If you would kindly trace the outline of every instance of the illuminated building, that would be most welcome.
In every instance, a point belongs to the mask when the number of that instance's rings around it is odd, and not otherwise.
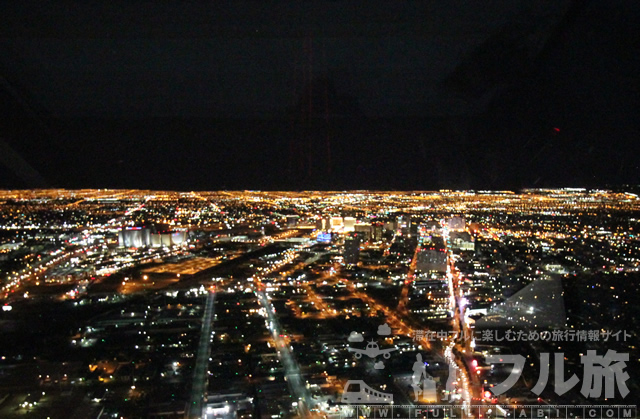
[[[151,234],[151,243],[152,247],[170,247],[170,246],[183,244],[186,240],[186,231],[167,231],[163,232],[159,232]]]
[[[345,217],[344,220],[344,232],[350,232],[355,231],[355,228],[354,227],[356,223],[356,219],[352,217]]]
[[[465,229],[465,219],[466,218],[457,216],[455,217],[451,217],[446,220],[448,229],[452,231],[461,231]]]
[[[343,218],[338,216],[339,217],[332,217],[331,220],[331,228],[335,230],[338,230],[343,228]]]
[[[454,250],[472,251],[475,249],[475,245],[474,241],[469,233],[465,232],[456,231],[452,231],[449,236],[450,236],[451,246]]]
[[[151,230],[147,228],[137,227],[128,228],[121,230],[118,234],[118,240],[119,246],[124,247],[132,247],[136,248],[148,246],[152,245],[151,234]]]
[[[137,227],[122,229],[118,235],[118,243],[120,247],[128,247],[137,248],[150,246],[153,247],[157,247],[179,245],[187,241],[187,231],[159,231],[161,232],[151,231],[155,228]]]

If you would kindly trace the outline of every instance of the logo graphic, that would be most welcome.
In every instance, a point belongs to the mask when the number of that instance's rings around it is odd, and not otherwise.
[[[359,403],[363,404],[372,403],[393,403],[393,394],[381,392],[370,387],[362,380],[349,380],[345,385],[342,395],[341,403],[352,404]],[[376,341],[372,339],[367,344],[365,348],[358,348],[348,347],[348,352],[353,352],[356,359],[361,359],[363,354],[370,358],[375,360],[378,356],[382,355],[385,360],[391,358],[391,352],[397,351],[399,348],[393,348],[381,349]],[[391,328],[386,323],[377,327],[377,334],[380,336],[389,336],[391,333]],[[349,335],[348,342],[364,342],[363,334],[353,331]],[[381,370],[385,368],[383,360],[377,360],[372,367],[376,370]]]
[[[361,403],[365,404],[386,403],[393,403],[393,394],[377,391],[368,386],[363,380],[349,380],[345,385],[342,395],[342,403],[355,404]]]
[[[449,373],[447,381],[445,387],[445,394],[441,400],[448,400],[453,401],[451,396],[454,394],[456,386],[457,374],[455,365],[452,361],[449,364]]]
[[[564,303],[561,275],[546,275],[533,281],[525,287],[490,311],[476,322],[476,329],[493,328],[499,327],[504,328],[516,327],[526,330],[542,328],[564,328],[566,321],[566,315]]]
[[[387,336],[391,334],[391,329],[389,325],[385,323],[385,324],[379,326],[377,332],[378,335],[383,336]]]
[[[399,349],[396,348],[380,349],[377,343],[372,340],[367,345],[365,349],[351,348],[350,346],[347,351],[354,352],[357,359],[360,359],[362,356],[364,354],[371,358],[375,358],[381,354],[386,359],[390,359],[390,353]]]
[[[436,400],[436,384],[432,377],[427,373],[425,363],[422,359],[422,356],[419,352],[416,356],[416,360],[413,365],[412,383],[412,387],[414,391],[414,401],[417,402],[424,400]]]

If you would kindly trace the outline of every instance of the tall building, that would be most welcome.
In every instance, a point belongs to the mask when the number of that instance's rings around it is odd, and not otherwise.
[[[343,228],[343,218],[339,216],[337,216],[331,218],[331,229],[335,230],[339,230]]]
[[[431,236],[427,242],[423,244],[423,248],[419,252],[417,256],[416,270],[426,273],[431,272],[445,273],[447,265],[447,255],[443,237],[437,236]]]
[[[400,230],[403,235],[417,236],[419,223],[417,218],[410,215],[403,215],[398,217],[397,226]]]
[[[439,222],[435,221],[427,221],[427,222],[423,224],[425,232],[426,233],[428,233],[441,234],[442,230],[442,227]]]
[[[295,228],[298,223],[300,217],[297,215],[287,215],[286,220],[287,218],[287,227],[290,228]]]
[[[360,234],[356,233],[350,233],[345,237],[343,258],[345,264],[357,264],[359,260],[359,252],[361,239],[360,238]]]
[[[465,229],[465,218],[463,217],[456,216],[447,219],[447,226],[449,230],[454,231],[461,231]]]
[[[412,217],[410,222],[409,229],[409,234],[413,237],[419,236],[418,235],[419,229],[419,225],[420,225],[419,221],[416,217]]]
[[[422,272],[434,272],[445,273],[447,264],[447,255],[444,249],[423,249],[417,254],[416,269]]]
[[[383,238],[384,224],[380,222],[376,222],[372,224],[372,239],[374,242],[381,241]]]
[[[319,218],[316,222],[316,229],[323,231],[327,231],[331,229],[331,219],[327,217]]]
[[[354,229],[355,232],[363,235],[363,241],[367,241],[371,240],[372,236],[372,225],[367,223],[362,223],[360,224],[355,224]],[[345,228],[346,230],[346,225]]]
[[[344,232],[350,232],[355,231],[356,219],[352,217],[345,217],[344,220]]]
[[[393,220],[391,221],[389,221],[385,222],[384,227],[385,230],[391,231],[395,232],[397,230],[398,226],[397,221]]]

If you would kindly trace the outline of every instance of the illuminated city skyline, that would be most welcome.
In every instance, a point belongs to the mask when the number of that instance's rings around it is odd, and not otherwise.
[[[586,347],[592,363],[600,356],[637,358],[637,319],[633,308],[640,281],[640,199],[633,192],[565,188],[510,191],[262,191],[40,190],[0,191],[1,334],[9,344],[0,345],[1,365],[17,369],[6,378],[16,393],[0,411],[4,415],[35,413],[59,418],[70,391],[91,402],[78,402],[77,413],[96,417],[102,411],[127,417],[164,414],[174,417],[251,417],[268,414],[284,417],[345,417],[356,402],[392,402],[395,409],[406,413],[416,404],[444,403],[456,413],[478,418],[469,409],[509,408],[534,401],[542,406],[628,403],[623,390],[638,391],[636,363],[617,364],[628,376],[611,399],[589,388],[587,369],[580,375]],[[558,385],[533,385],[544,368],[532,358],[539,352],[563,357],[566,371],[582,378],[582,384],[558,393]],[[524,368],[498,362],[508,353],[527,363]],[[498,387],[506,373],[518,375],[505,392]],[[425,366],[415,369],[416,356]]]

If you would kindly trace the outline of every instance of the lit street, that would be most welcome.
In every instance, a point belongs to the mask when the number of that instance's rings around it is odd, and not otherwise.
[[[202,418],[204,409],[203,404],[206,398],[208,377],[208,363],[212,340],[211,335],[211,328],[214,316],[216,292],[212,291],[208,291],[206,298],[206,303],[201,325],[200,340],[197,352],[196,362],[193,374],[193,381],[191,391],[191,397],[186,418]]]

